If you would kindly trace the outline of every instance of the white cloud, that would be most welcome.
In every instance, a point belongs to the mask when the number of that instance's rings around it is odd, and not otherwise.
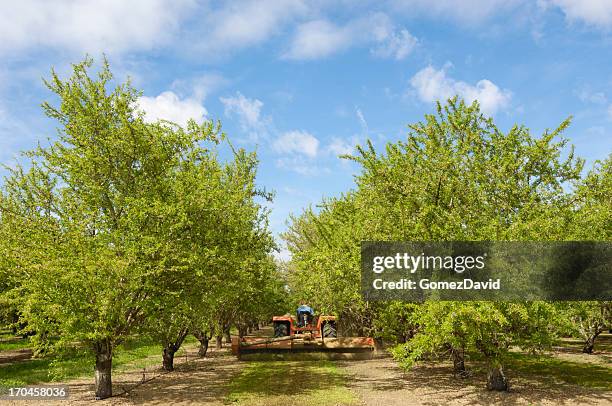
[[[603,92],[593,92],[586,88],[577,92],[578,98],[583,102],[598,104],[603,104],[607,103],[607,98]]]
[[[331,142],[327,146],[325,150],[335,156],[353,154],[356,145],[365,138],[368,137],[369,131],[368,124],[362,111],[360,108],[356,107],[355,114],[358,120],[361,130],[360,135],[356,134],[348,138],[336,137],[332,137]]]
[[[608,0],[549,0],[547,4],[551,4],[560,8],[563,12],[569,21],[581,21],[589,25],[592,25],[601,28],[608,28],[612,27],[612,1]]]
[[[328,147],[328,150],[333,154],[337,156],[340,155],[348,155],[353,153],[354,149],[354,144],[348,142],[342,138],[334,137]]]
[[[361,110],[362,109],[356,108],[356,115],[358,119],[363,133],[367,135],[368,131],[368,124]]]
[[[468,102],[478,100],[482,111],[486,114],[493,115],[499,110],[509,106],[511,95],[510,91],[500,88],[492,82],[486,79],[482,79],[474,85],[448,77],[446,74],[446,68],[437,70],[430,65],[415,74],[410,80],[410,84],[422,101],[429,102],[433,102],[439,100],[443,101],[455,95],[462,97]]]
[[[325,20],[315,20],[300,25],[297,29],[295,36],[292,41],[289,51],[283,56],[288,59],[314,59],[327,56],[337,51],[349,47],[351,40],[351,33],[345,29]]]
[[[270,120],[262,117],[261,110],[263,106],[263,102],[257,99],[251,99],[246,97],[239,92],[237,92],[235,97],[221,97],[220,100],[224,105],[225,113],[228,116],[236,115],[238,117],[242,130],[250,134],[251,138],[256,139],[260,137],[261,133],[266,131],[266,128]]]
[[[387,58],[402,59],[409,55],[417,44],[417,40],[405,29],[397,29],[385,13],[376,13],[367,17],[355,19],[342,26],[333,23],[324,19],[309,21],[298,26],[288,50],[282,57],[286,59],[305,60],[323,58],[356,45],[372,45],[371,52],[376,56]]]
[[[305,131],[294,130],[285,133],[275,140],[273,144],[273,148],[276,152],[281,153],[299,155],[303,155],[312,158],[317,156],[319,144],[319,140],[311,134]]]
[[[213,53],[226,53],[238,49],[258,44],[263,42],[281,31],[284,26],[289,24],[297,17],[307,12],[308,8],[303,0],[247,0],[245,1],[235,1],[223,3],[221,7],[214,9],[207,9],[203,11],[202,21],[198,26],[199,31],[197,35],[191,34],[191,38],[203,38],[197,45],[201,51]]]
[[[180,125],[185,125],[189,119],[193,119],[197,122],[202,122],[207,114],[206,110],[202,105],[200,101],[194,98],[189,98],[181,100],[173,91],[166,91],[155,97],[149,97],[143,96],[138,99],[138,107],[145,112],[145,121],[152,122],[162,119],[174,122]]]
[[[384,58],[393,58],[397,60],[403,59],[411,53],[416,46],[418,42],[417,38],[411,35],[406,29],[402,29],[397,32],[391,33],[386,40],[372,50],[374,55]]]
[[[57,0],[53,1],[39,0],[21,0],[19,1],[3,1],[0,7],[0,51],[16,51],[36,47],[58,47],[84,52],[96,53],[101,52],[113,53],[137,49],[150,49],[168,41],[179,25],[179,20],[193,5],[193,0],[101,0]]]
[[[208,73],[205,73],[186,80],[180,79],[173,82],[171,88],[182,94],[192,94],[195,99],[203,101],[211,94],[229,83],[229,80],[219,73],[212,72]]]
[[[240,0],[229,2],[214,2],[190,0],[20,0],[20,1],[0,1],[0,51],[16,51],[36,47],[50,47],[97,54],[102,52],[113,54],[136,50],[148,50],[170,45],[174,42],[186,53],[204,54],[208,60],[236,50],[262,43],[274,35],[280,33],[297,18],[311,11],[304,0]]]
[[[315,164],[312,159],[307,159],[306,157],[293,155],[291,156],[279,158],[276,162],[276,165],[278,168],[290,170],[302,175],[307,176],[315,176],[325,172],[329,172],[328,168],[323,167],[323,169]]]

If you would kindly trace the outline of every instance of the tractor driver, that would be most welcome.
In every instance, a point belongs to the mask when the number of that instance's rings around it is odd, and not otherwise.
[[[297,317],[298,327],[303,327],[307,325],[311,321],[314,316],[314,310],[310,306],[306,305],[304,301],[301,301],[297,309]]]

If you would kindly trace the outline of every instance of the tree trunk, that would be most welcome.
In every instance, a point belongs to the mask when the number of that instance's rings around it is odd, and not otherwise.
[[[216,349],[218,350],[222,349],[222,338],[223,338],[222,334],[217,334],[216,337]]]
[[[212,337],[212,334],[209,335],[209,332],[206,330],[196,330],[192,333],[198,340],[200,342],[200,346],[198,350],[198,356],[201,357],[205,357],[209,346],[209,342]]]
[[[112,380],[111,376],[112,368],[112,345],[111,340],[107,339],[94,343],[94,349],[96,354],[95,375],[95,396],[96,400],[105,399],[112,396]]]
[[[167,345],[163,350],[163,360],[162,365],[164,370],[169,371],[173,371],[174,369],[173,365],[174,357],[176,351],[174,350],[173,346],[169,345]]]
[[[209,344],[209,340],[208,336],[203,337],[205,338],[199,339],[200,345],[198,352],[198,356],[200,357],[204,357],[206,356]]]
[[[466,373],[465,363],[464,358],[464,352],[463,348],[452,348],[451,350],[453,362],[453,369],[455,374],[459,374],[462,375]]]
[[[583,353],[592,354],[594,347],[595,341],[598,336],[601,332],[598,332],[594,334],[589,336],[585,342],[585,343],[582,350]]]
[[[229,327],[228,325],[224,331],[225,342],[228,344],[231,344],[230,325]]]
[[[502,364],[496,364],[491,366],[490,366],[487,377],[487,389],[491,390],[500,391],[507,391],[509,387],[507,379],[503,372]]]
[[[174,342],[169,342],[165,343],[162,356],[162,366],[164,370],[169,371],[173,371],[174,367],[173,365],[175,353],[178,351],[187,335],[189,330],[185,328],[179,332]]]

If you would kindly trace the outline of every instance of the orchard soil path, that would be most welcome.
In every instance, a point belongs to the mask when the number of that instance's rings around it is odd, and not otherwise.
[[[347,362],[343,364],[347,375],[347,386],[357,394],[365,406],[426,405],[600,405],[612,405],[612,392],[593,389],[585,389],[579,386],[565,383],[557,386],[548,384],[539,379],[526,379],[508,374],[511,381],[511,391],[506,393],[489,392],[482,387],[487,377],[483,374],[476,374],[466,379],[457,378],[449,373],[453,365],[440,363],[433,366],[418,366],[407,372],[402,371],[389,356],[383,356],[364,362]]]
[[[32,357],[33,353],[31,349],[18,349],[16,350],[10,350],[0,351],[0,366],[12,364],[12,363],[21,361],[28,360]]]
[[[195,349],[190,349],[185,355],[175,358],[175,370],[171,372],[165,372],[158,368],[148,368],[143,377],[143,369],[113,375],[113,397],[102,401],[94,401],[94,390],[92,378],[87,378],[71,380],[65,384],[69,387],[69,400],[53,401],[0,401],[0,405],[23,405],[27,404],[54,405],[142,405],[202,405],[211,406],[223,405],[226,394],[226,390],[232,377],[239,373],[243,365],[232,356],[227,349],[217,351],[211,348],[206,358],[199,358]],[[52,383],[56,385],[61,383]]]
[[[451,365],[443,363],[419,366],[407,372],[402,370],[388,355],[382,353],[374,359],[366,361],[344,361],[337,364],[346,377],[344,385],[357,396],[359,404],[363,406],[426,405],[487,405],[491,404],[508,405],[612,405],[612,391],[589,389],[565,383],[552,383],[544,377],[527,378],[513,375],[512,371],[506,372],[511,380],[511,391],[507,393],[497,393],[484,390],[483,385],[486,379],[484,372],[477,371],[471,376],[465,379],[453,377],[449,372]],[[225,348],[219,351],[212,348],[206,358],[197,358],[196,349],[193,345],[184,355],[175,359],[175,371],[167,373],[157,368],[147,368],[143,381],[143,370],[136,370],[115,374],[113,389],[116,396],[106,400],[94,402],[92,379],[86,378],[69,381],[70,399],[66,401],[46,402],[0,402],[1,405],[49,404],[60,405],[175,405],[227,405],[227,395],[232,378],[238,376],[246,363],[239,361]],[[592,361],[608,363],[608,357]]]

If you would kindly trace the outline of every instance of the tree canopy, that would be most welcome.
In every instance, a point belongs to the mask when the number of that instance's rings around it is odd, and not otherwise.
[[[453,98],[443,105],[438,102],[436,114],[426,115],[423,121],[410,125],[406,140],[387,144],[383,153],[378,153],[371,142],[357,148],[357,155],[344,157],[358,163],[362,170],[356,177],[356,188],[340,197],[324,201],[317,212],[311,209],[292,219],[289,230],[284,236],[293,255],[290,278],[291,289],[345,318],[347,326],[380,337],[395,337],[402,344],[395,349],[395,356],[407,366],[429,355],[445,353],[451,355],[458,373],[464,370],[464,351],[479,351],[489,360],[490,370],[488,386],[493,389],[507,389],[507,383],[502,367],[504,357],[511,345],[536,350],[551,344],[558,322],[554,305],[542,302],[484,302],[366,303],[360,297],[360,241],[498,241],[565,240],[576,238],[575,229],[583,230],[579,238],[596,239],[596,230],[608,230],[604,222],[609,220],[611,195],[599,183],[594,192],[582,184],[581,174],[584,161],[576,156],[561,135],[571,122],[568,118],[553,130],[536,137],[524,126],[515,125],[507,132],[501,131],[492,120],[481,113],[478,104],[467,105],[464,101]],[[590,184],[602,182],[594,173],[583,181]],[[593,232],[584,227],[592,222],[599,223]],[[591,206],[601,204],[598,210]]]
[[[58,97],[59,103],[44,102],[43,108],[46,115],[58,122],[58,133],[48,144],[26,153],[27,165],[14,167],[5,181],[0,201],[2,244],[2,274],[7,276],[2,296],[16,305],[24,329],[32,333],[40,350],[84,342],[96,355],[96,396],[102,399],[111,395],[111,367],[113,350],[130,334],[144,332],[158,339],[164,347],[164,367],[172,369],[172,357],[186,335],[214,318],[214,310],[229,297],[247,297],[255,287],[274,286],[271,253],[275,245],[267,226],[267,213],[258,200],[271,198],[256,187],[255,180],[258,161],[254,154],[231,147],[217,122],[196,123],[193,119],[184,127],[168,121],[146,122],[136,103],[140,93],[128,82],[112,87],[113,79],[108,63],[104,62],[96,74],[92,74],[93,60],[88,59],[74,65],[72,75],[64,81],[53,71],[46,85]],[[231,161],[220,161],[217,151],[222,142],[232,150]]]

